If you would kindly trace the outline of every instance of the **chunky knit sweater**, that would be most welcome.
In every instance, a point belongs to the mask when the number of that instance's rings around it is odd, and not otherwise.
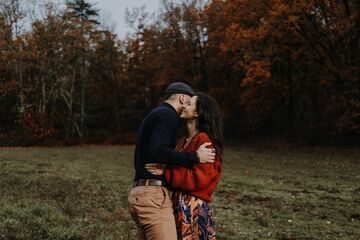
[[[220,175],[222,171],[222,164],[218,155],[217,154],[214,163],[208,163],[204,164],[200,163],[196,164],[191,167],[183,167],[169,166],[165,168],[164,175],[166,180],[168,184],[176,190],[184,192],[208,202],[212,202],[212,196],[215,189],[220,180]],[[195,152],[202,144],[207,142],[211,142],[209,137],[205,132],[201,132],[193,137],[188,144],[185,144],[185,140],[181,140],[177,146],[177,151],[188,152]],[[213,145],[208,146],[213,148]]]

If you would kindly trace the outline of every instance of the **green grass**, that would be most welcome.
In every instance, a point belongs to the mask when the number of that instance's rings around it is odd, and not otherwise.
[[[311,148],[297,149],[273,149],[257,147],[239,147],[226,150],[224,171],[221,183],[216,190],[214,204],[218,236],[219,240],[264,239],[351,239],[360,240],[360,150],[342,150]],[[85,146],[66,148],[1,148],[0,156],[0,239],[134,239],[135,227],[127,209],[127,195],[130,190],[133,176],[133,146]]]

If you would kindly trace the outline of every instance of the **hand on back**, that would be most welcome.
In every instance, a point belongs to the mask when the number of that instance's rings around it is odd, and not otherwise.
[[[213,148],[209,148],[207,147],[213,144],[210,142],[206,142],[200,146],[196,152],[200,163],[213,163],[215,159],[215,149]]]

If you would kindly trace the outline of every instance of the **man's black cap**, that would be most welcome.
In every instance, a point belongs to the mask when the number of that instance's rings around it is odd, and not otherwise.
[[[186,94],[192,97],[193,96],[195,95],[194,91],[191,88],[191,87],[186,84],[182,82],[173,82],[175,83],[171,83],[166,89],[165,92],[165,96],[168,96],[172,94]]]

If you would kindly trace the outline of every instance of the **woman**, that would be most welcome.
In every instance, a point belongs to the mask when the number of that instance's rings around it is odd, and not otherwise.
[[[195,152],[199,146],[206,142],[211,142],[216,151],[216,158],[214,163],[204,164],[196,164],[191,168],[181,167],[161,166],[154,164],[148,164],[146,167],[152,174],[159,175],[163,174],[167,182],[175,191],[173,199],[175,219],[177,225],[178,239],[187,240],[201,240],[216,239],[215,232],[213,210],[211,205],[212,195],[220,179],[220,174],[222,170],[222,163],[221,159],[223,147],[223,140],[221,126],[221,118],[218,104],[212,97],[203,93],[198,93],[187,103],[180,117],[185,120],[188,132],[188,137],[179,141],[176,149],[179,151],[190,152]]]

